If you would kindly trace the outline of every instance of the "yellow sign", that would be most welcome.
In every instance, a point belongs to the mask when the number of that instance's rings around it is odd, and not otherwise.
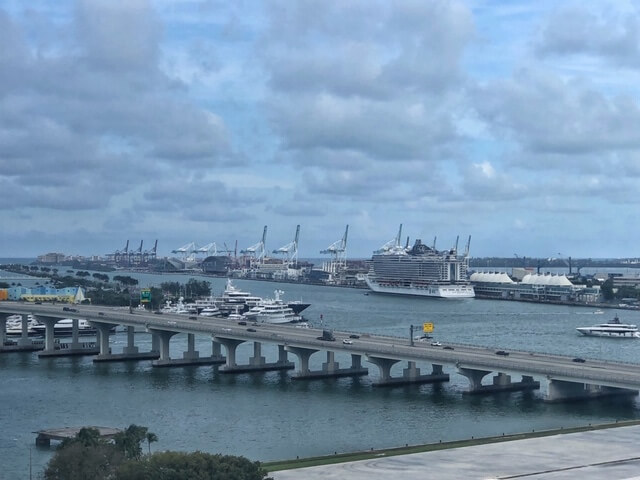
[[[430,322],[425,322],[427,323],[423,323],[423,332],[426,333],[432,333],[434,329],[434,324]]]

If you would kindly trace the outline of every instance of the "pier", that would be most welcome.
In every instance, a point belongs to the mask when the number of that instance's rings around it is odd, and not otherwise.
[[[78,345],[68,350],[69,355],[83,349],[85,353],[95,355],[95,361],[137,361],[153,359],[153,366],[168,368],[189,365],[215,365],[219,373],[226,374],[274,370],[296,370],[290,377],[296,381],[370,375],[370,369],[361,364],[367,361],[379,375],[373,382],[374,386],[388,387],[410,384],[448,382],[452,373],[468,379],[468,387],[462,393],[476,395],[510,391],[539,389],[541,384],[534,377],[546,382],[545,400],[551,402],[575,401],[614,395],[637,395],[640,388],[640,365],[595,360],[577,361],[570,357],[519,351],[504,352],[484,347],[454,344],[443,345],[426,342],[414,342],[407,338],[362,334],[351,340],[352,332],[334,332],[334,339],[323,338],[322,330],[294,328],[290,325],[264,324],[240,324],[225,318],[202,318],[171,314],[156,315],[149,312],[133,312],[111,307],[80,305],[71,312],[54,305],[37,305],[18,302],[1,302],[0,317],[12,314],[32,315],[46,320],[47,334],[41,356],[66,354],[63,348],[57,348],[51,333],[56,320],[69,317],[87,319],[98,331],[97,345]],[[114,325],[127,326],[127,344],[122,353],[113,354],[110,347],[110,336]],[[181,358],[170,358],[169,347],[172,337],[180,333],[187,335],[187,349]],[[153,341],[150,352],[138,352],[133,333],[136,327],[152,334]],[[239,364],[236,357],[236,347],[245,342],[253,344],[253,353],[247,364]],[[205,336],[211,340],[211,354],[202,355],[195,348],[195,336]],[[314,354],[324,354],[326,359],[320,370],[311,370],[309,359]],[[339,365],[336,354],[351,355],[351,365]],[[401,376],[392,376],[394,365],[404,366]],[[267,362],[267,352],[275,352],[275,360]],[[296,359],[296,364],[289,358],[289,353]]]

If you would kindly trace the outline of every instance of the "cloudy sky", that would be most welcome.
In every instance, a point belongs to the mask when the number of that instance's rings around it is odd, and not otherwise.
[[[404,234],[449,248],[458,236],[472,235],[471,256],[509,256],[640,257],[640,6],[638,2],[477,1],[273,0],[237,1],[155,0],[84,0],[80,1],[0,0],[0,256],[33,256],[53,250],[71,254],[103,254],[143,240],[148,248],[157,237],[162,256],[186,243],[250,246],[258,241],[266,224],[268,251],[291,241],[297,224],[301,224],[300,257],[316,257],[350,225],[349,257],[365,257],[395,235],[399,224],[404,223]]]

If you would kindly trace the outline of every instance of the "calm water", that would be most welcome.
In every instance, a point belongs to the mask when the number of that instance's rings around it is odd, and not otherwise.
[[[376,368],[368,378],[292,382],[287,373],[218,375],[212,367],[152,369],[149,362],[93,365],[90,357],[39,360],[35,354],[1,354],[0,363],[0,479],[28,479],[30,448],[35,472],[40,472],[50,457],[51,450],[34,447],[34,430],[64,426],[97,425],[123,427],[133,423],[146,426],[160,437],[151,449],[196,450],[242,455],[254,460],[271,460],[431,442],[578,425],[639,417],[640,409],[635,400],[602,400],[566,405],[547,405],[540,401],[540,394],[510,393],[486,396],[462,396],[467,380],[451,371],[451,383],[393,388],[371,388],[371,379],[377,376]],[[612,310],[595,316],[592,309],[482,300],[450,301],[367,295],[361,290],[246,281],[236,281],[237,286],[261,296],[272,296],[275,288],[285,289],[285,299],[301,299],[313,304],[303,313],[314,326],[324,326],[342,330],[388,334],[408,338],[410,325],[430,321],[435,323],[435,338],[441,341],[536,351],[639,363],[640,340],[615,340],[579,337],[574,327],[602,322],[617,313]],[[143,286],[177,279],[185,283],[187,276],[138,276]],[[186,344],[186,336],[176,336],[172,341],[172,356],[181,356]],[[640,323],[640,312],[619,311],[622,322]],[[124,333],[117,333],[113,339],[113,352],[118,352],[127,343]],[[210,353],[210,341],[203,337],[196,342],[202,356]],[[138,333],[136,340],[142,351],[150,347],[150,336]],[[246,360],[252,352],[250,343],[239,347],[239,360]],[[276,358],[276,347],[264,345],[263,353],[268,360]],[[224,288],[224,279],[210,279],[216,294]],[[312,364],[317,367],[325,360],[322,351],[312,356]],[[349,358],[336,355],[337,359],[348,364]],[[396,365],[396,375],[405,366]]]

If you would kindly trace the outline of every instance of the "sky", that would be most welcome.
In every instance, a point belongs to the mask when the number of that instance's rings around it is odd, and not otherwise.
[[[471,257],[638,257],[640,186],[640,2],[520,1],[233,0],[84,0],[78,1],[0,0],[0,257],[28,257],[54,251],[74,255],[102,255],[144,241],[145,250],[157,239],[159,256],[190,242],[242,249],[259,242],[266,224],[268,252],[290,242],[300,224],[299,257],[316,258],[349,227],[348,258],[365,258],[395,235],[402,222],[404,235],[447,249],[471,235]]]

